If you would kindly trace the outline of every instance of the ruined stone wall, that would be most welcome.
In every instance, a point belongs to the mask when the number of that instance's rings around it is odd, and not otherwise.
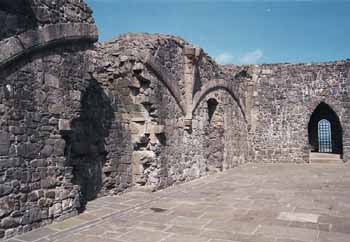
[[[240,108],[235,100],[224,90],[219,90],[209,93],[199,107],[194,116],[195,121],[194,125],[196,133],[194,135],[203,141],[199,153],[204,153],[204,164],[206,170],[211,173],[228,169],[248,161],[248,153],[249,149],[247,124],[242,113]],[[218,103],[212,117],[210,114],[208,102],[215,99]]]
[[[109,115],[101,115],[100,107],[89,102],[99,102],[103,104],[103,110],[108,109],[109,102],[103,102],[104,93],[98,92],[99,86],[88,73],[90,67],[88,51],[93,48],[92,42],[97,41],[97,33],[91,17],[91,10],[81,1],[34,1],[17,0],[11,1],[3,0],[0,5],[0,20],[1,27],[0,40],[0,180],[0,238],[7,238],[51,222],[55,219],[62,219],[76,214],[83,205],[84,201],[80,182],[76,175],[78,172],[71,154],[76,147],[72,147],[72,141],[78,140],[77,130],[89,130],[87,123],[77,121],[88,119],[96,122],[101,125],[88,124],[93,128],[106,127],[105,120],[97,122],[95,117],[87,115],[91,112],[99,113],[99,118],[110,119]],[[99,142],[94,142],[96,146],[100,145],[105,133],[96,132]],[[99,149],[96,153],[103,157],[105,153]]]
[[[91,84],[86,78],[88,62],[85,55],[85,46],[80,47],[60,48],[33,56],[30,62],[24,61],[8,69],[2,73],[0,90],[1,112],[1,166],[0,170],[1,178],[0,190],[1,228],[1,236],[9,237],[14,234],[24,232],[51,221],[56,218],[76,214],[80,204],[79,188],[74,180],[74,167],[70,160],[66,137],[72,131],[67,127],[69,121],[80,117],[84,111],[81,110],[81,98]]]
[[[92,12],[84,2],[79,0],[50,1],[44,0],[2,0],[0,6],[0,26],[2,26],[0,33],[0,40],[22,33],[26,31],[35,29],[39,27],[43,27],[54,24],[81,23],[85,23],[92,24],[94,21],[92,17]]]
[[[107,188],[111,191],[119,192],[133,185],[151,187],[155,189],[168,185],[166,168],[168,161],[162,157],[166,154],[165,148],[169,142],[175,145],[170,139],[175,135],[165,135],[165,130],[174,131],[171,124],[180,120],[183,114],[176,101],[164,84],[161,75],[171,77],[172,85],[178,87],[178,93],[180,96],[180,86],[183,90],[182,78],[183,74],[183,66],[180,46],[184,41],[180,39],[157,35],[139,34],[125,34],[116,39],[99,45],[96,54],[96,67],[95,76],[109,94],[111,99],[116,100],[121,104],[115,109],[115,113],[127,127],[124,139],[116,139],[110,141],[114,150],[108,150],[110,167],[124,167],[123,171],[114,169],[117,178],[127,181],[121,189],[117,189],[112,186]],[[150,68],[146,67],[145,60],[148,55],[156,56],[157,66],[166,69],[166,73],[160,73]],[[180,132],[183,137],[183,130],[179,127]],[[119,140],[123,140],[120,144],[116,145]]]
[[[253,86],[254,91],[251,92],[252,104],[251,108],[252,122],[252,129],[251,133],[254,152],[252,159],[257,162],[308,162],[310,148],[308,144],[308,123],[312,113],[321,102],[324,102],[332,108],[338,116],[343,130],[344,160],[348,162],[349,152],[349,120],[348,97],[350,81],[350,61],[335,62],[315,64],[277,64],[256,66],[257,78]]]
[[[143,34],[125,34],[111,41],[99,44],[95,54],[95,61],[96,66],[94,76],[113,100],[119,100],[120,107],[114,111],[117,116],[121,117],[126,129],[126,135],[130,135],[130,139],[124,139],[122,144],[118,144],[118,138],[111,141],[115,150],[107,150],[110,167],[118,167],[123,163],[127,172],[120,173],[116,168],[113,172],[121,179],[129,181],[123,188],[133,185],[157,189],[168,186],[174,183],[190,180],[205,175],[209,172],[220,171],[244,162],[247,153],[244,149],[248,147],[247,138],[247,124],[244,118],[244,112],[235,99],[229,92],[224,90],[208,89],[200,100],[198,108],[191,105],[192,99],[188,100],[188,91],[191,99],[198,93],[206,90],[211,80],[224,76],[220,68],[205,54],[181,39],[171,36]],[[206,100],[212,96],[214,92],[219,104],[214,116],[213,127],[210,127]],[[189,112],[193,113],[190,126],[186,123]],[[189,60],[188,53],[197,55],[198,60]],[[105,189],[116,192],[122,191],[112,186]],[[191,80],[195,82],[191,87]],[[213,154],[209,161],[208,157]]]
[[[64,219],[82,210],[87,202],[99,196],[118,194],[131,187],[139,187],[155,190],[234,167],[245,162],[307,162],[309,152],[307,127],[311,114],[320,102],[326,102],[338,115],[343,129],[344,160],[348,160],[350,149],[348,98],[350,79],[350,61],[316,64],[289,64],[238,66],[231,65],[219,66],[200,48],[192,45],[178,37],[156,34],[124,34],[110,41],[93,45],[98,36],[89,8],[80,0],[53,1],[43,0],[6,0],[0,8],[0,23],[7,26],[0,34],[0,238],[13,236],[51,222],[55,219]]]

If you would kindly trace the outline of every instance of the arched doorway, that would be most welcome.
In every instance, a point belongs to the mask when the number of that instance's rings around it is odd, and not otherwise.
[[[342,154],[342,129],[339,118],[329,105],[323,102],[322,101],[316,108],[312,114],[309,122],[308,129],[308,133],[309,143],[311,147],[311,152],[328,153],[338,154]]]

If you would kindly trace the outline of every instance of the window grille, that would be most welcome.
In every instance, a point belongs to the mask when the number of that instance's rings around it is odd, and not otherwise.
[[[331,125],[329,121],[325,119],[322,119],[318,124],[318,138],[319,148],[319,152],[326,153],[331,153],[332,151],[331,129]]]

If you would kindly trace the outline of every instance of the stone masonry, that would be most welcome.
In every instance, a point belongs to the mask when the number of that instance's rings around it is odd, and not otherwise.
[[[97,197],[118,194],[132,187],[153,191],[231,168],[246,162],[288,162],[309,163],[308,123],[313,112],[320,103],[326,103],[339,118],[342,131],[342,160],[347,163],[350,154],[349,113],[350,61],[313,64],[285,64],[238,66],[230,65],[220,66],[199,47],[191,44],[180,38],[168,35],[137,33],[124,34],[107,42],[97,43],[98,35],[91,11],[82,0],[51,1],[47,0],[3,0],[0,5],[0,125],[0,238],[8,238],[47,224],[70,217],[84,210],[86,204]]]

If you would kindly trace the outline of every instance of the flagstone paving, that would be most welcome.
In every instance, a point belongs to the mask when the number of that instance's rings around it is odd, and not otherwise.
[[[248,164],[243,166],[221,173],[176,186],[154,193],[131,191],[119,196],[99,198],[89,203],[84,213],[62,222],[58,222],[11,239],[7,242],[46,242],[50,241],[65,242],[233,242],[350,242],[350,167],[342,165],[319,165],[273,164],[266,165]]]

